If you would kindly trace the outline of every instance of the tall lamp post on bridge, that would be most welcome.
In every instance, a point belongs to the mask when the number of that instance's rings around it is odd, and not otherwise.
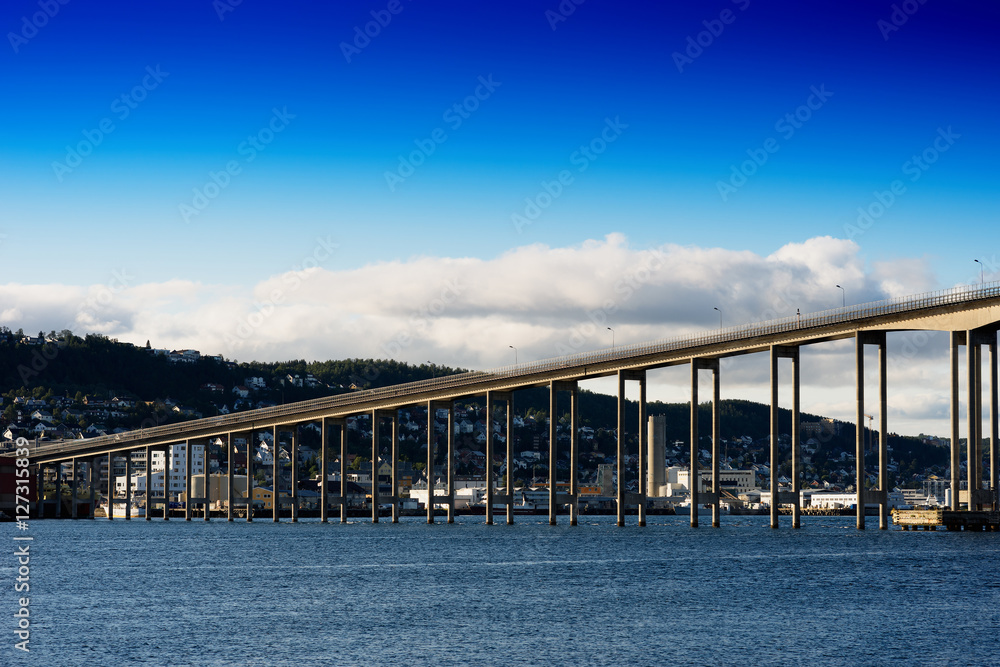
[[[511,349],[513,349],[515,354],[515,365],[518,363],[517,358],[517,348],[511,345],[507,346]]]
[[[842,307],[846,308],[846,291],[843,287],[838,284],[836,287],[842,290]]]
[[[979,260],[974,258],[974,262],[978,263],[980,265],[981,275],[981,285],[985,284],[984,283],[984,267],[983,263]]]
[[[611,331],[612,335],[612,349],[614,349],[615,345],[614,333],[614,329],[610,327],[607,327],[607,330]]]
[[[720,329],[723,328],[723,318],[721,309],[717,307],[713,307],[714,310],[718,311],[719,315]]]

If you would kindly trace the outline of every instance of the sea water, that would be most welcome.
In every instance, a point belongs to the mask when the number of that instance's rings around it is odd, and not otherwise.
[[[760,665],[1000,664],[1000,533],[878,531],[856,531],[853,517],[802,517],[803,528],[794,531],[787,516],[779,531],[768,528],[768,517],[722,517],[722,528],[690,528],[687,517],[650,516],[648,527],[616,527],[614,517],[581,517],[580,526],[548,526],[547,517],[516,517],[515,525],[486,526],[481,515],[428,525],[421,518],[405,518],[399,523],[254,521],[32,520],[26,532],[4,523],[8,555],[0,560],[9,612],[0,665]],[[15,650],[18,598],[30,596],[30,652]],[[30,593],[15,593],[16,545],[30,544]],[[31,542],[14,542],[13,536],[32,536]]]

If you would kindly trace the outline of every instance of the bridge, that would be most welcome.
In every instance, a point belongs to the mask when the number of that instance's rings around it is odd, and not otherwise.
[[[619,482],[616,500],[618,526],[626,524],[626,508],[636,508],[638,526],[646,523],[647,489],[646,373],[650,370],[679,365],[689,365],[691,406],[690,451],[692,466],[700,468],[698,411],[700,370],[711,371],[712,412],[711,489],[701,491],[691,483],[691,526],[698,526],[698,505],[712,505],[712,526],[718,526],[720,511],[719,401],[721,358],[758,353],[770,355],[770,526],[779,528],[779,504],[792,504],[792,527],[800,527],[800,482],[799,353],[802,346],[844,339],[855,340],[856,410],[857,528],[865,529],[865,504],[879,504],[879,528],[888,529],[887,477],[887,333],[903,331],[946,331],[950,333],[951,418],[951,489],[960,489],[960,348],[965,347],[968,443],[966,458],[967,508],[998,510],[997,332],[1000,327],[1000,281],[887,300],[550,359],[454,375],[82,440],[55,441],[25,447],[40,487],[46,468],[72,464],[72,517],[80,503],[93,502],[77,500],[78,466],[86,465],[92,490],[98,460],[108,459],[109,519],[114,491],[113,457],[125,457],[126,476],[125,519],[131,518],[131,452],[145,449],[147,472],[152,473],[152,452],[162,450],[168,463],[172,445],[184,444],[188,469],[182,472],[186,486],[185,519],[190,521],[198,505],[208,521],[211,490],[206,471],[203,496],[193,498],[192,443],[222,439],[228,459],[228,520],[234,520],[234,507],[247,506],[246,521],[253,521],[254,460],[247,449],[247,494],[240,500],[234,486],[234,438],[245,433],[250,444],[261,431],[273,432],[276,445],[280,432],[291,432],[292,479],[289,499],[273,491],[272,519],[278,522],[282,504],[290,504],[292,522],[298,519],[297,427],[317,423],[321,434],[320,468],[322,472],[320,521],[328,521],[329,508],[339,506],[341,522],[347,520],[347,498],[342,481],[339,495],[330,495],[326,481],[331,440],[339,439],[341,481],[347,478],[347,419],[365,414],[371,417],[373,470],[380,457],[379,438],[386,424],[391,432],[392,494],[380,499],[377,481],[372,484],[371,520],[378,523],[380,504],[391,504],[391,521],[399,521],[397,412],[402,409],[427,409],[428,521],[434,523],[434,505],[447,506],[447,521],[452,523],[455,509],[453,425],[455,401],[485,397],[490,428],[495,406],[506,406],[506,469],[513,462],[512,392],[533,387],[549,388],[550,416],[555,414],[559,395],[570,395],[570,463],[568,493],[559,493],[556,465],[549,465],[548,522],[556,524],[559,507],[568,505],[571,525],[577,525],[579,493],[577,476],[579,445],[578,382],[609,376],[617,377],[617,479],[625,480],[626,435],[631,427],[638,436],[639,493],[627,493]],[[878,347],[879,413],[878,489],[866,489],[864,435],[866,346]],[[779,491],[778,408],[779,362],[786,358],[792,363],[792,490]],[[486,523],[494,522],[494,504],[505,506],[507,523],[514,522],[513,476],[508,474],[503,492],[495,486],[493,437],[486,438]],[[990,477],[987,489],[982,488],[983,347],[988,349],[990,435],[989,440]],[[435,495],[434,469],[439,437],[431,426],[439,409],[447,412],[445,494]],[[152,496],[151,474],[147,474],[146,521],[155,503],[164,505],[163,519],[169,519],[170,465],[164,465],[164,494]],[[626,424],[625,389],[628,382],[639,383],[639,424]],[[556,419],[549,419],[549,462],[557,461]],[[47,501],[39,494],[37,514],[43,516]],[[952,492],[952,509],[959,510],[960,493]],[[279,456],[274,457],[274,481],[279,478]],[[56,515],[61,513],[60,493],[56,493]]]

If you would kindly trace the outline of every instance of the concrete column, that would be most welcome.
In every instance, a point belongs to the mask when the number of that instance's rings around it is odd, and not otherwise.
[[[641,528],[646,526],[646,490],[644,482],[646,476],[647,434],[648,430],[645,426],[646,420],[646,376],[645,371],[641,371],[638,377],[639,386],[638,421],[638,494],[639,498],[638,507],[638,524]]]
[[[513,410],[512,393],[507,393],[504,398],[505,403],[506,425],[506,494],[507,498],[506,517],[508,526],[513,524],[513,506],[514,484],[512,470],[512,463],[514,458],[513,451]]]
[[[618,404],[617,429],[617,524],[620,528],[625,525],[624,511],[625,507],[625,493],[624,489],[625,481],[625,467],[624,463],[625,453],[625,373],[622,369],[617,372],[618,389],[617,400]]]
[[[794,496],[792,528],[798,529],[801,525],[801,448],[800,425],[800,363],[799,348],[795,347],[792,358],[793,369],[792,386],[793,397],[791,434],[792,442],[792,491]]]
[[[967,453],[968,457],[967,471],[969,479],[969,492],[970,501],[968,506],[970,510],[982,510],[981,504],[972,502],[973,497],[982,487],[982,458],[981,443],[982,419],[981,354],[980,337],[978,332],[968,331],[967,335],[968,393],[967,412],[969,427]]]
[[[454,425],[455,401],[451,401],[448,405],[448,417],[447,422],[448,426],[447,437],[447,458],[446,471],[447,481],[446,494],[450,500],[447,506],[447,523],[454,523],[454,460],[455,456],[454,447]]]
[[[290,456],[291,466],[291,488],[290,492],[291,500],[291,522],[298,522],[299,499],[298,496],[298,425],[293,425],[291,432],[291,452]]]
[[[279,440],[280,434],[279,427],[275,426],[273,429],[273,449],[272,456],[273,460],[272,469],[272,522],[280,522],[280,458],[279,453],[280,449]]]
[[[164,447],[164,464],[163,515],[164,521],[169,520],[170,509],[169,504],[173,447],[171,444]]]
[[[493,399],[494,393],[488,390],[486,394],[486,430],[487,434],[486,445],[486,474],[485,521],[486,525],[492,525],[494,521],[493,516],[494,490],[494,461],[493,457],[494,449],[493,445],[494,439],[494,435],[492,427],[493,411],[494,404]]]
[[[77,459],[74,457],[71,461],[72,472],[70,516],[73,520],[78,518],[78,506],[77,508],[79,487],[78,480],[78,466]]]
[[[145,472],[146,499],[145,521],[151,521],[152,507],[153,506],[152,499],[153,494],[152,487],[152,447],[148,444],[145,448],[146,465]]]
[[[556,381],[549,381],[549,460],[548,472],[549,494],[549,525],[557,525],[557,485],[556,468],[558,452],[557,443],[557,429],[558,389]]]
[[[391,482],[392,506],[391,523],[398,523],[399,517],[399,497],[398,464],[399,455],[398,448],[399,437],[398,426],[398,410],[393,410],[391,418],[391,435],[392,439],[391,450]]]
[[[340,513],[341,523],[347,523],[347,499],[346,482],[347,460],[347,423],[346,418],[339,420],[340,440],[340,486],[341,498]]]
[[[769,483],[771,496],[770,509],[770,525],[773,530],[779,528],[779,489],[778,480],[780,467],[778,453],[779,423],[779,408],[778,404],[779,394],[779,369],[778,364],[779,356],[777,347],[772,345],[770,349],[770,385],[771,393],[770,416],[770,478]]]
[[[131,520],[131,503],[132,497],[131,484],[132,464],[130,451],[125,451],[125,520]]]
[[[190,438],[185,441],[185,447],[186,459],[185,463],[186,467],[186,478],[185,485],[186,491],[185,514],[185,520],[190,521],[192,517],[193,509],[192,497],[193,493],[193,480],[192,476],[193,460],[193,448]]]
[[[95,519],[95,511],[97,506],[96,493],[96,488],[97,476],[94,471],[98,468],[97,457],[91,457],[88,461],[87,467],[88,469],[88,483],[90,520]]]
[[[690,523],[691,527],[698,527],[699,485],[700,476],[699,455],[699,416],[698,412],[699,366],[697,359],[691,359],[691,394],[690,417],[690,462],[689,485],[691,500]]]
[[[378,464],[380,437],[380,416],[377,410],[371,411],[372,433],[372,448],[371,475],[372,479],[371,483],[372,487],[371,496],[371,511],[372,523],[379,523],[379,499],[378,476]]]
[[[38,464],[36,467],[36,508],[37,518],[41,519],[44,518],[44,511],[45,501],[44,497],[45,481],[45,464]]]
[[[210,520],[211,489],[209,460],[210,456],[210,447],[211,441],[209,438],[203,446],[203,469],[204,487],[203,506],[204,514],[203,518],[206,522]]]
[[[880,491],[879,522],[879,530],[888,530],[889,513],[888,508],[888,456],[887,377],[887,356],[886,333],[880,333],[878,342],[880,419],[879,442],[879,487]]]
[[[327,452],[328,448],[328,421],[325,417],[320,420],[321,441],[320,462],[320,519],[321,523],[328,523],[328,491],[329,481]]]
[[[579,492],[578,478],[579,456],[579,414],[578,385],[574,382],[570,391],[571,407],[570,411],[571,421],[571,432],[570,479],[570,494],[572,498],[570,505],[570,526],[578,526]]]
[[[865,401],[864,352],[864,338],[861,331],[856,336],[856,348],[855,352],[856,372],[856,483],[857,498],[856,507],[856,526],[859,530],[865,528],[865,496],[864,429]]]
[[[434,524],[434,464],[436,444],[435,415],[435,405],[433,401],[428,401],[427,408],[427,464],[426,468],[428,499],[426,505],[427,523]]]
[[[712,369],[713,377],[712,428],[712,480],[714,497],[712,523],[712,527],[720,527],[721,523],[720,518],[721,491],[720,476],[720,371],[717,360]]]
[[[107,512],[109,521],[113,519],[113,509],[115,494],[115,488],[114,484],[115,478],[113,471],[113,460],[114,462],[113,454],[109,453],[108,456],[108,477],[107,484],[108,508]],[[57,473],[56,490],[57,501],[58,499],[58,492],[59,488],[58,483],[58,475]]]
[[[228,490],[227,497],[227,521],[231,523],[234,519],[234,501],[235,495],[233,439],[232,434],[230,431],[226,436],[227,466],[227,486]]]
[[[992,507],[994,511],[1000,510],[1000,497],[998,497],[998,482],[1000,482],[1000,475],[998,475],[998,442],[1000,438],[998,418],[998,386],[997,332],[990,332],[989,343],[990,375],[990,489],[993,498]]]
[[[959,408],[959,346],[964,342],[965,332],[953,331],[950,337],[951,385],[951,436],[950,485],[952,492],[952,510],[959,510],[960,464],[959,423],[960,419]]]
[[[246,497],[247,507],[246,519],[248,523],[253,521],[253,502],[254,474],[254,456],[253,452],[255,433],[253,426],[252,426],[247,438],[246,455],[247,493]]]

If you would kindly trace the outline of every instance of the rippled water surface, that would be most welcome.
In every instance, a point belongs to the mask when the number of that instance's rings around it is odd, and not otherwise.
[[[584,518],[578,527],[548,525],[545,517],[519,517],[515,526],[484,526],[482,517],[459,517],[454,525],[405,518],[401,524],[289,522],[31,521],[31,654],[13,650],[13,621],[9,621],[0,664],[75,665],[509,665],[1000,664],[1000,533],[856,531],[853,517],[803,517],[803,529],[767,529],[767,517],[723,517],[723,527],[690,529],[686,517],[650,517],[650,526],[617,528],[612,517]],[[0,559],[9,613],[15,612],[14,557]],[[13,553],[12,524],[5,524],[6,553]]]

